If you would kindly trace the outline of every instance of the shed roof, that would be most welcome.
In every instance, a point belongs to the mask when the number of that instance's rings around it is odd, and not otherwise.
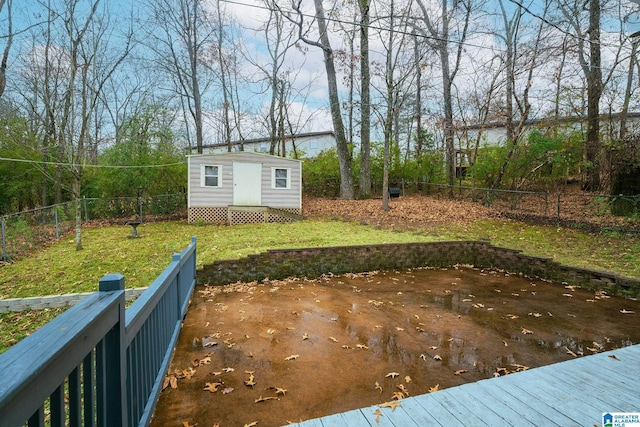
[[[237,151],[235,152],[212,153],[200,154],[195,154],[187,155],[187,157],[217,157],[232,156],[236,157],[240,156],[249,157],[261,157],[276,158],[285,161],[296,162],[301,163],[304,161],[300,159],[294,159],[272,155],[271,154],[263,153],[248,151]]]

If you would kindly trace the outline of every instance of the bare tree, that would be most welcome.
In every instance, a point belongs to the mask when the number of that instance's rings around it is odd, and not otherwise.
[[[7,33],[4,37],[6,40],[5,45],[0,62],[0,99],[4,93],[6,85],[6,73],[9,56],[13,40],[12,9],[13,0],[0,0],[0,12],[4,11],[4,7],[6,4],[7,18]]]
[[[361,140],[360,149],[360,173],[359,180],[360,198],[366,198],[371,196],[371,181],[370,158],[371,145],[370,141],[371,135],[371,101],[370,88],[371,76],[369,64],[369,40],[370,8],[371,4],[370,0],[358,0],[358,4],[360,9],[360,67],[361,83],[362,87],[361,92],[361,117],[360,136]]]
[[[437,54],[440,61],[442,76],[442,90],[444,109],[444,130],[448,181],[450,186],[450,196],[453,196],[453,186],[455,182],[456,170],[456,157],[454,139],[453,101],[452,92],[454,80],[460,68],[463,49],[467,36],[471,12],[471,0],[457,0],[450,5],[448,0],[441,0],[438,5],[439,13],[429,8],[425,0],[415,0],[422,14],[417,19],[415,27],[416,31],[423,36],[425,41]],[[455,60],[450,65],[451,46],[455,40]]]
[[[587,140],[585,144],[586,175],[583,184],[583,190],[597,190],[600,186],[599,152],[600,148],[600,128],[599,105],[603,87],[601,64],[600,27],[601,9],[600,0],[587,0],[583,2],[562,1],[558,3],[558,7],[571,28],[577,43],[577,53],[579,62],[586,79],[587,91]],[[587,29],[584,29],[585,17]]]
[[[287,81],[293,71],[286,67],[287,61],[287,56],[292,48],[296,46],[297,34],[294,28],[286,26],[287,22],[282,13],[278,12],[276,0],[263,0],[269,11],[269,15],[266,21],[259,31],[263,34],[269,62],[265,64],[255,58],[250,57],[246,59],[255,66],[263,76],[260,80],[265,81],[270,95],[268,111],[266,115],[267,128],[270,140],[270,153],[274,154],[279,143],[285,144],[281,139],[285,132],[283,123],[288,120],[282,115],[286,112],[287,100],[284,95],[288,93],[292,85]]]
[[[301,8],[301,0],[295,0],[292,6],[296,14],[295,19],[285,13],[285,17],[295,24],[298,29],[298,38],[308,45],[320,48],[323,52],[327,79],[331,114],[336,140],[341,179],[340,188],[340,198],[345,199],[354,199],[354,187],[352,175],[352,154],[347,142],[343,123],[338,89],[336,69],[334,59],[334,52],[330,43],[322,0],[314,0],[315,16],[319,32],[319,41],[309,38],[304,25],[304,14]]]
[[[202,153],[202,149],[204,142],[203,119],[203,96],[211,82],[210,76],[206,72],[203,62],[213,42],[213,34],[214,30],[202,0],[154,0],[151,5],[155,27],[158,32],[152,32],[147,46],[155,53],[157,64],[174,78],[183,106],[195,128],[195,145],[198,153]]]
[[[93,1],[88,8],[81,7],[80,0],[66,1],[63,9],[53,10],[49,1],[47,13],[48,20],[44,29],[45,44],[42,58],[39,46],[35,47],[31,58],[44,75],[44,80],[33,79],[33,113],[39,115],[39,122],[45,125],[45,149],[54,151],[57,163],[56,184],[61,187],[60,175],[64,172],[71,176],[71,195],[75,203],[76,250],[82,249],[81,226],[81,209],[82,181],[86,165],[97,150],[98,141],[94,130],[98,105],[106,83],[128,55],[131,47],[131,32],[124,36],[124,45],[116,52],[109,48],[109,39],[113,31],[110,11],[101,5],[100,0]]]
[[[522,33],[521,22],[525,12],[519,4],[510,15],[503,0],[499,0],[500,13],[504,27],[504,34],[496,34],[503,39],[506,52],[504,68],[505,72],[505,92],[504,116],[506,127],[506,154],[491,185],[492,189],[499,187],[521,137],[522,132],[531,110],[531,103],[529,99],[529,92],[533,83],[534,71],[538,64],[544,26],[545,16],[543,15],[538,24],[537,30],[533,38],[529,51],[525,52],[518,36]],[[544,15],[548,10],[550,0],[545,0]],[[518,67],[518,57],[524,63],[520,71]],[[516,91],[516,84],[523,88],[521,94]],[[514,109],[514,105],[518,110],[516,115]],[[518,79],[521,73],[523,78]]]

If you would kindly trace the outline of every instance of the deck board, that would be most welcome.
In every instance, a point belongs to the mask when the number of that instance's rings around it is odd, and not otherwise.
[[[600,425],[602,412],[637,412],[640,408],[640,344],[628,347],[583,357],[497,378],[488,379],[443,390],[433,393],[403,399],[395,410],[387,408],[381,409],[382,415],[377,422],[375,412],[379,407],[373,406],[294,424],[299,427],[325,427],[341,425],[370,427],[377,426],[397,427],[402,426],[523,426],[527,425],[568,426]]]

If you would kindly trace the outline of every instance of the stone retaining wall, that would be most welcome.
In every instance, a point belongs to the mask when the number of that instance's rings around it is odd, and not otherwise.
[[[351,272],[403,269],[418,267],[446,267],[463,264],[484,268],[495,268],[511,272],[595,290],[604,290],[609,294],[630,297],[640,297],[640,279],[627,278],[617,274],[562,265],[549,258],[526,255],[517,250],[501,248],[482,241],[456,241],[448,242],[388,244],[272,250],[237,260],[227,260],[204,266],[197,274],[199,284],[221,285],[241,281],[245,282],[292,277],[302,277],[315,278],[327,273],[341,274]]]
[[[0,313],[11,312],[17,312],[29,310],[41,310],[49,308],[55,308],[71,306],[77,303],[92,293],[77,293],[73,294],[68,294],[44,296],[24,298],[12,298],[0,300]],[[127,301],[134,300],[143,292],[148,288],[133,288],[125,289],[125,297]]]

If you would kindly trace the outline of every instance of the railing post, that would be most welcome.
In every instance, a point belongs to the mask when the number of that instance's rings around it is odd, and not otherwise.
[[[107,334],[104,339],[105,370],[105,416],[106,426],[120,426],[127,427],[126,375],[126,347],[125,324],[125,299],[124,295],[125,279],[123,274],[106,274],[99,282],[99,292],[106,292],[120,291],[121,295],[119,307],[119,321]]]

